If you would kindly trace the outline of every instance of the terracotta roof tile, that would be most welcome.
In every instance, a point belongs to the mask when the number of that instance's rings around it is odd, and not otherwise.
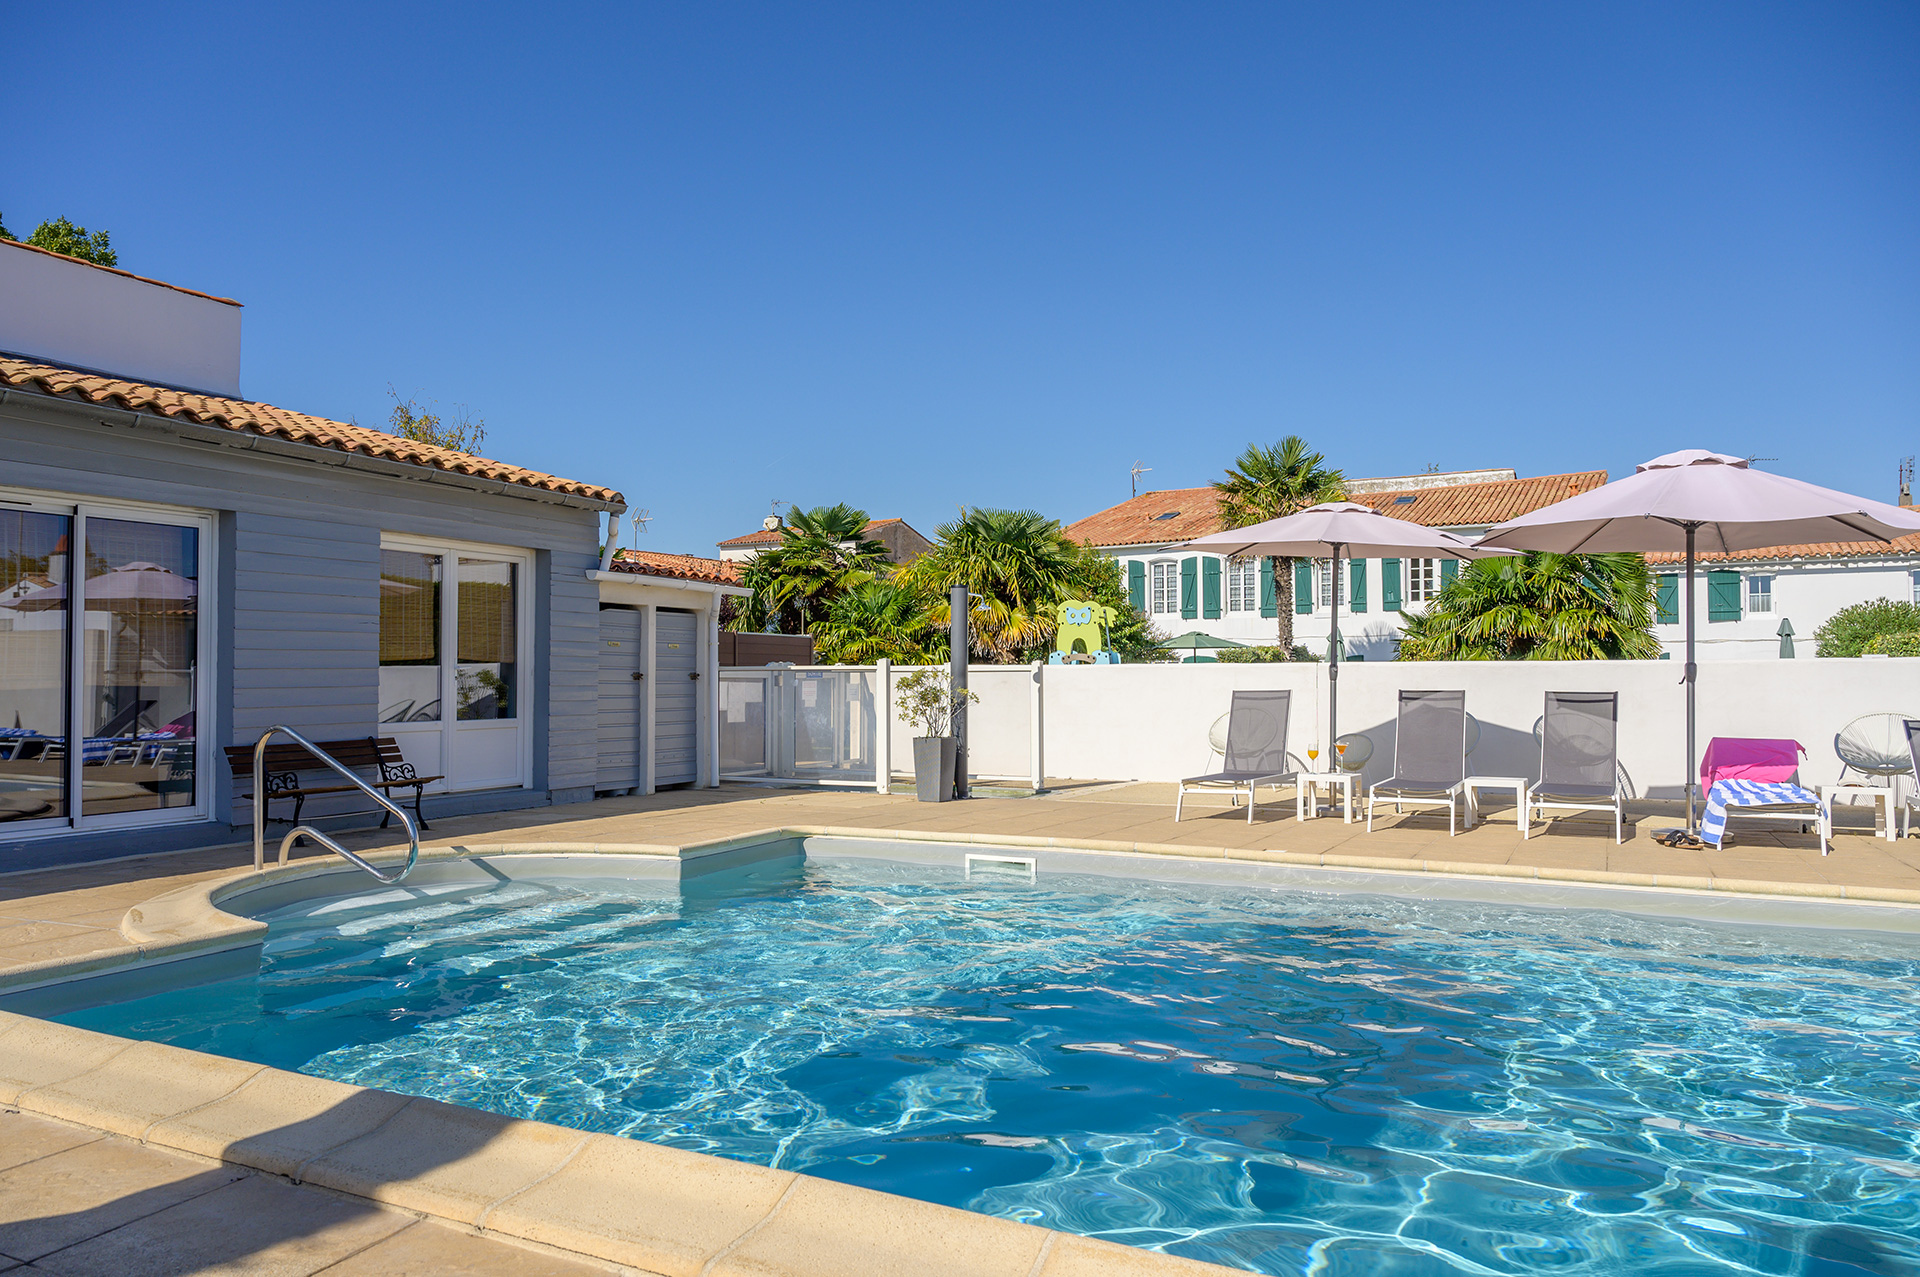
[[[1528,478],[1356,494],[1351,499],[1377,507],[1388,515],[1432,527],[1472,527],[1497,523],[1606,484],[1605,470]],[[1065,532],[1074,539],[1100,546],[1179,543],[1223,529],[1214,491],[1210,486],[1146,493],[1066,526]]]
[[[1389,515],[1427,526],[1448,528],[1488,526],[1508,520],[1605,485],[1608,478],[1606,470],[1592,471],[1394,491],[1371,492],[1354,495],[1353,500],[1376,507]]]
[[[618,551],[612,565],[613,570],[635,574],[734,585],[740,584],[738,565],[725,560],[697,556],[623,549]]]
[[[262,404],[171,389],[0,355],[0,385],[76,401],[110,406],[238,432],[328,448],[617,505],[625,504],[621,494],[609,488],[581,483],[407,439],[379,431]]]
[[[1908,556],[1920,554],[1920,533],[1898,538],[1890,543],[1872,542],[1840,542],[1812,543],[1730,552],[1699,553],[1695,563],[1736,562],[1765,562],[1807,558],[1847,558],[1877,556]],[[1652,552],[1644,556],[1650,566],[1684,565],[1685,557],[1683,552]]]
[[[717,548],[750,547],[778,544],[783,538],[779,530],[760,529],[753,532],[718,542]],[[904,522],[898,518],[871,520],[865,525],[864,531],[870,535],[877,529]]]
[[[1099,546],[1184,542],[1222,529],[1215,493],[1211,486],[1145,493],[1068,525],[1063,531],[1073,539]]]

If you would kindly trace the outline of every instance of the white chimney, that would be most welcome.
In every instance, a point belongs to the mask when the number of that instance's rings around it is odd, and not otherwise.
[[[137,381],[232,398],[240,397],[241,304],[77,260],[10,241],[0,240],[0,352]]]
[[[776,514],[771,514],[763,519],[763,531],[778,531],[782,526],[782,520],[780,516]]]

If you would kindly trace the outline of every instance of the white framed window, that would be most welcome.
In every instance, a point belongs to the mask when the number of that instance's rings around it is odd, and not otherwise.
[[[1406,576],[1406,599],[1410,602],[1425,602],[1437,597],[1440,590],[1439,560],[1428,558],[1424,559],[1408,559],[1404,561]]]
[[[1746,612],[1751,613],[1773,612],[1773,590],[1774,576],[1769,574],[1751,574],[1746,577]]]
[[[1315,576],[1317,583],[1317,603],[1319,609],[1330,609],[1332,605],[1333,591],[1336,584],[1333,560],[1328,559],[1315,560]],[[1346,581],[1338,581],[1340,603],[1344,606],[1346,602]]]
[[[1227,611],[1232,612],[1256,612],[1259,608],[1261,559],[1257,556],[1241,556],[1228,559],[1226,567],[1227,577]]]
[[[0,771],[5,779],[0,828],[23,835],[204,820],[209,808],[210,743],[197,727],[213,718],[214,520],[206,514],[176,508],[11,490],[0,490],[0,694]]]
[[[1920,605],[1920,569],[1911,573],[1912,587],[1912,602]]]
[[[392,734],[418,772],[446,777],[428,788],[452,790],[522,787],[531,784],[531,709],[528,703],[531,620],[532,557],[521,549],[390,535],[382,536],[378,718],[382,734]]]
[[[1177,613],[1180,608],[1180,583],[1178,562],[1173,560],[1153,561],[1149,566],[1150,583],[1149,608],[1150,613],[1163,615]]]

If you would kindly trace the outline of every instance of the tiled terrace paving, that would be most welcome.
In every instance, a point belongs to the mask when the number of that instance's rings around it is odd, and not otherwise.
[[[693,844],[779,827],[913,832],[983,839],[1057,839],[1198,855],[1284,851],[1300,862],[1363,867],[1363,859],[1448,864],[1449,872],[1569,878],[1590,874],[1654,875],[1663,886],[1748,890],[1767,883],[1775,893],[1920,902],[1920,838],[1894,843],[1871,835],[1869,809],[1842,809],[1832,855],[1822,858],[1813,837],[1763,826],[1740,829],[1726,851],[1677,852],[1652,843],[1652,831],[1674,820],[1674,804],[1636,804],[1629,842],[1616,847],[1607,822],[1574,818],[1522,841],[1508,805],[1483,809],[1483,824],[1450,838],[1442,815],[1387,816],[1371,835],[1334,817],[1296,823],[1290,795],[1262,808],[1251,825],[1222,799],[1190,804],[1184,822],[1172,822],[1172,786],[1066,784],[1043,797],[932,805],[860,791],[781,790],[738,786],[435,822],[430,844]],[[0,1106],[0,1271],[562,1274],[620,1270],[546,1253],[386,1205]],[[0,988],[73,965],[115,965],[138,955],[119,929],[126,910],[178,887],[233,875],[251,860],[248,847],[236,846],[0,877]],[[345,838],[357,848],[392,848],[390,832],[364,831]]]

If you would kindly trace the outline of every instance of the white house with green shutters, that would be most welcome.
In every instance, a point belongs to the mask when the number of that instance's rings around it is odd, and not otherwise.
[[[1277,604],[1267,560],[1180,552],[1174,547],[1224,527],[1211,486],[1145,493],[1067,526],[1067,533],[1118,560],[1133,602],[1171,636],[1193,631],[1251,646],[1274,644],[1277,634]],[[1376,506],[1391,516],[1472,536],[1497,523],[1605,484],[1605,470],[1520,479],[1509,468],[1347,481],[1349,499]],[[1395,660],[1404,617],[1421,610],[1458,572],[1455,561],[1427,559],[1358,559],[1345,561],[1340,599],[1343,660]],[[1330,639],[1334,584],[1331,561],[1297,560],[1293,566],[1294,642],[1323,653]]]
[[[1882,598],[1920,604],[1920,534],[1890,543],[1821,543],[1698,556],[1695,581],[1697,659],[1769,659],[1783,654],[1782,636],[1791,638],[1792,655],[1802,658],[1816,655],[1813,635],[1830,617],[1847,606]],[[1649,567],[1656,573],[1656,631],[1670,659],[1684,659],[1685,630],[1682,606],[1682,554],[1648,554]]]

